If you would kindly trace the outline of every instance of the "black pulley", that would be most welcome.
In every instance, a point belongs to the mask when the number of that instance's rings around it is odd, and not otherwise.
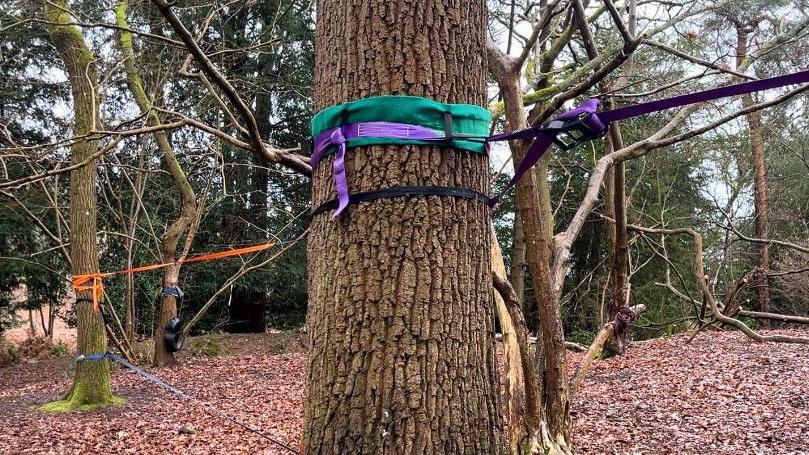
[[[183,343],[182,334],[182,321],[177,317],[173,317],[167,324],[164,329],[164,344],[167,351],[173,353],[179,351],[182,347]]]

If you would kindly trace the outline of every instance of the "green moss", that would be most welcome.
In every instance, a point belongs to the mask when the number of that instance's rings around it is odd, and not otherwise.
[[[225,354],[222,344],[223,336],[219,335],[207,335],[209,336],[199,337],[190,345],[188,352],[195,357],[213,357],[220,356]]]
[[[127,5],[125,1],[120,1],[115,9],[116,19],[117,25],[124,28],[128,28],[128,23],[126,17],[126,13]],[[133,48],[133,44],[132,37],[130,32],[125,30],[121,30],[119,39],[124,48],[131,49]]]
[[[60,342],[50,347],[49,352],[51,357],[57,358],[67,356],[69,353],[69,348],[65,343],[60,341]]]
[[[49,27],[51,35],[57,40],[61,35],[68,43],[80,44],[72,47],[71,51],[76,53],[76,57],[79,64],[86,66],[90,64],[94,59],[92,52],[86,45],[80,30],[73,23],[73,19],[67,9],[65,0],[46,1],[45,13],[48,20],[54,23]]]
[[[571,88],[577,83],[582,81],[598,67],[613,57],[620,51],[620,47],[616,46],[609,47],[597,58],[577,67],[573,73],[568,77],[551,86],[523,95],[523,104],[527,106],[539,103],[550,99],[554,96]],[[494,116],[497,116],[504,112],[504,102],[500,101],[489,106],[490,113]]]
[[[110,402],[90,404],[81,404],[77,405],[73,403],[73,400],[64,399],[46,403],[38,407],[39,411],[50,413],[83,412],[109,407],[121,407],[125,405],[127,401],[126,399],[122,397],[112,396]]]

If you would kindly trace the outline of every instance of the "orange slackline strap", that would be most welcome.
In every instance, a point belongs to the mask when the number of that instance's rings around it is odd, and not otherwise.
[[[197,262],[201,262],[209,260],[239,255],[261,251],[271,248],[276,243],[271,242],[269,243],[261,244],[257,245],[211,253],[207,253],[189,258],[184,261],[186,263]]]
[[[111,272],[75,275],[73,281],[73,286],[76,291],[91,290],[93,291],[94,310],[98,312],[99,302],[103,292],[103,288],[102,279],[107,276],[147,271],[167,267],[176,263],[161,263],[145,265],[135,267]],[[251,246],[198,255],[178,262],[185,263],[202,262],[217,259],[262,251],[270,248],[276,244],[274,242],[270,242]],[[92,281],[91,285],[86,284]]]
[[[99,273],[94,273],[90,274],[76,275],[73,279],[73,288],[77,291],[83,291],[88,290],[92,291],[92,299],[94,311],[98,312],[99,308],[99,302],[103,293],[103,285],[102,281],[103,275]],[[86,284],[91,281],[91,284]]]

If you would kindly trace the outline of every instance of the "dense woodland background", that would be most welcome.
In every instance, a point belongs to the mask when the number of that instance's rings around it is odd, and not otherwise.
[[[125,27],[116,14],[117,1],[73,1],[70,9],[96,59],[99,71],[100,141],[115,148],[101,156],[97,169],[98,231],[101,271],[118,270],[134,265],[159,262],[160,236],[180,209],[180,197],[151,134],[117,134],[146,125],[127,84],[127,60],[119,42],[121,29],[134,30],[136,68],[164,123],[186,119],[184,126],[170,130],[170,143],[195,193],[199,212],[191,254],[275,241],[280,244],[269,252],[240,259],[191,264],[181,270],[179,285],[185,293],[179,312],[188,320],[211,299],[213,303],[191,333],[226,330],[233,299],[266,304],[267,325],[277,328],[301,327],[306,309],[306,239],[292,244],[308,227],[309,179],[262,159],[212,131],[238,138],[239,127],[216,89],[204,90],[198,70],[188,63],[187,52],[149,2],[136,0],[129,2]],[[735,290],[756,264],[757,244],[741,240],[741,234],[754,237],[752,157],[747,124],[742,116],[700,136],[626,162],[627,222],[650,227],[690,227],[704,235],[707,270],[713,291],[722,298]],[[252,108],[262,137],[276,146],[310,152],[311,88],[314,64],[314,10],[313,1],[263,0],[206,3],[180,0],[174,10],[198,36],[200,45]],[[712,86],[736,60],[737,31],[727,17],[754,16],[750,41],[752,49],[786,30],[797,30],[778,46],[758,56],[749,73],[756,77],[769,77],[809,68],[809,8],[801,1],[744,1],[689,17],[653,38],[667,47],[644,46],[635,53],[633,67],[610,75],[615,104],[674,95]],[[62,63],[48,37],[39,1],[9,0],[0,5],[0,181],[10,182],[68,166],[72,121],[70,90]],[[69,321],[74,317],[65,252],[68,232],[68,172],[0,189],[0,331],[20,323],[18,309],[32,310],[35,325],[53,326],[43,308],[55,309]],[[803,96],[762,111],[770,238],[809,246],[809,107]],[[665,282],[699,301],[699,291],[691,270],[695,253],[688,237],[630,236],[631,304],[645,304],[646,310],[631,331],[640,340],[694,328],[695,306],[664,287]],[[603,322],[610,266],[608,227],[603,205],[597,206],[574,244],[561,307],[567,339],[589,343]],[[571,151],[554,153],[548,165],[551,197],[557,229],[567,225],[582,199],[595,159],[603,154],[603,142],[596,141]],[[809,314],[809,253],[773,244],[769,274],[773,313]],[[123,321],[128,301],[134,307],[133,329],[136,337],[151,338],[159,316],[160,273],[148,272],[105,279],[107,298]],[[490,1],[490,30],[502,49],[518,48],[537,13],[533,2]],[[575,36],[562,50],[549,77],[530,56],[523,81],[526,91],[550,77],[561,78],[575,69],[586,53]],[[494,213],[494,222],[509,270],[523,266],[511,262],[515,240],[513,191]],[[661,22],[685,8],[703,7],[699,1],[668,2],[640,2],[638,23],[640,30]],[[644,117],[622,124],[626,144],[647,137],[667,122],[665,114]],[[509,179],[508,151],[494,148],[494,192]],[[618,37],[607,16],[594,21],[594,39],[605,49]],[[739,100],[723,100],[689,120],[690,127],[710,120],[715,110],[741,105]],[[531,282],[526,276],[525,306],[529,327],[536,325]],[[740,301],[745,308],[758,308],[755,284],[743,287]],[[290,247],[273,261],[234,280],[228,279],[284,248]],[[667,48],[696,57],[703,63],[673,57]],[[563,34],[567,24],[562,16],[554,33]],[[492,80],[490,103],[498,102],[498,92]],[[755,95],[760,102],[776,96],[768,93]],[[496,117],[495,129],[503,128],[503,119]]]

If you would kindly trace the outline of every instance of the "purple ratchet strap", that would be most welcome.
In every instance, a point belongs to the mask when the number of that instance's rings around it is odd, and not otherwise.
[[[479,139],[487,142],[534,139],[525,156],[518,166],[508,185],[498,194],[489,200],[490,207],[496,205],[505,192],[511,189],[530,168],[534,166],[553,143],[565,150],[602,136],[607,132],[610,123],[687,105],[740,95],[791,85],[809,82],[809,69],[787,75],[746,82],[669,98],[632,105],[597,113],[599,99],[591,99],[569,111],[563,113],[544,125],[530,127],[522,130],[497,134],[488,137],[451,136],[451,132],[440,131],[416,125],[388,122],[368,122],[347,124],[324,131],[316,137],[311,162],[314,170],[330,146],[337,146],[338,150],[333,162],[334,176],[339,205],[331,218],[337,217],[349,205],[350,199],[345,170],[346,141],[361,137],[371,137],[433,141],[445,141],[454,139]]]

